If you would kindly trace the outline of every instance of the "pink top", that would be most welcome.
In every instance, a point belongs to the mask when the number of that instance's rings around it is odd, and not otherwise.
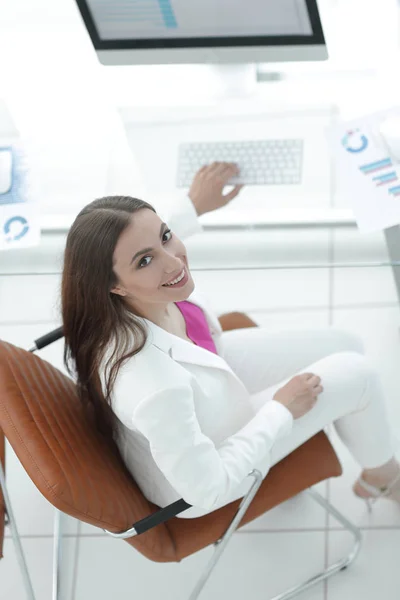
[[[187,301],[175,302],[183,316],[186,324],[186,332],[188,337],[197,345],[218,355],[218,353],[210,332],[209,327],[202,309],[196,305]]]

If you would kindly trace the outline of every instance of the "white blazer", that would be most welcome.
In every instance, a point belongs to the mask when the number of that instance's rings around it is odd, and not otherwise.
[[[113,409],[119,420],[118,443],[123,459],[145,496],[154,503],[162,507],[182,498],[194,507],[178,515],[185,518],[203,515],[240,497],[246,492],[252,482],[247,476],[253,468],[260,468],[265,476],[269,468],[269,453],[275,441],[291,431],[293,420],[291,413],[281,404],[273,400],[267,402],[256,412],[252,405],[248,391],[223,358],[223,334],[217,317],[205,299],[195,291],[187,300],[203,309],[219,356],[166,331],[145,318],[148,338],[142,351],[124,364],[119,373],[112,396]],[[187,200],[175,216],[166,221],[180,238],[200,229],[192,204]]]

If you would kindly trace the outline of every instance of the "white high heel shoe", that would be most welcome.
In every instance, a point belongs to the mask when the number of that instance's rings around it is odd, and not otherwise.
[[[363,496],[359,494],[353,489],[356,496],[366,501],[369,513],[370,511],[371,513],[373,504],[380,498],[390,496],[392,492],[396,486],[400,481],[400,472],[389,484],[385,486],[379,487],[374,486],[364,481],[364,479],[360,476],[356,483],[357,484],[370,495],[368,496]],[[400,502],[399,500],[395,499],[395,501]]]

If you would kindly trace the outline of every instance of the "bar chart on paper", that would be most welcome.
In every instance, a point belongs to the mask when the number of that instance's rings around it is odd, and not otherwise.
[[[393,162],[392,158],[388,156],[378,158],[382,153],[380,149],[374,147],[373,140],[374,136],[369,126],[362,129],[359,128],[349,129],[342,138],[341,143],[343,147],[349,155],[353,157],[352,160],[356,160],[357,156],[366,154],[370,161],[358,165],[359,170],[368,180],[373,187],[384,188],[385,192],[390,196],[400,196],[399,176],[397,167]]]
[[[390,195],[396,196],[400,196],[400,192],[399,177],[392,160],[389,156],[385,158],[359,167],[362,173],[369,175],[380,171],[380,174],[372,176],[371,180],[377,187],[390,186],[386,189]]]
[[[347,196],[352,206],[360,231],[369,232],[385,229],[400,224],[400,163],[389,152],[386,144],[380,132],[381,123],[390,115],[400,115],[400,107],[394,107],[353,120],[336,124],[330,131],[329,138],[333,155],[336,162],[338,176],[343,194]]]

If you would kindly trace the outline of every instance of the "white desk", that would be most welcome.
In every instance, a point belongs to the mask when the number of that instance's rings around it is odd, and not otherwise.
[[[131,82],[135,92],[130,97],[128,106],[118,106],[125,125],[133,122],[144,124],[151,122],[180,122],[185,119],[189,119],[195,114],[204,118],[220,115],[251,114],[254,118],[266,112],[283,111],[289,108],[292,113],[298,108],[300,112],[305,110],[313,113],[331,111],[333,119],[350,118],[386,107],[400,102],[400,91],[397,80],[384,73],[380,74],[369,73],[351,76],[351,73],[336,77],[304,79],[304,82],[287,80],[274,83],[260,84],[257,96],[250,98],[223,100],[208,97],[205,93],[198,96],[194,94],[189,81],[185,93],[180,92],[179,97],[173,93],[173,81],[170,87],[161,87],[162,93],[145,98],[139,82]],[[258,227],[280,227],[355,225],[351,209],[342,203],[334,184],[328,205],[297,208],[288,207],[284,209],[267,206],[265,210],[258,210],[256,219],[244,211],[219,211],[202,216],[202,222],[206,229],[220,229]],[[75,211],[72,215],[46,215],[41,218],[43,231],[66,231],[74,218]],[[391,260],[395,261],[400,259],[400,231],[397,226],[384,231]],[[400,275],[395,280],[400,295]]]

